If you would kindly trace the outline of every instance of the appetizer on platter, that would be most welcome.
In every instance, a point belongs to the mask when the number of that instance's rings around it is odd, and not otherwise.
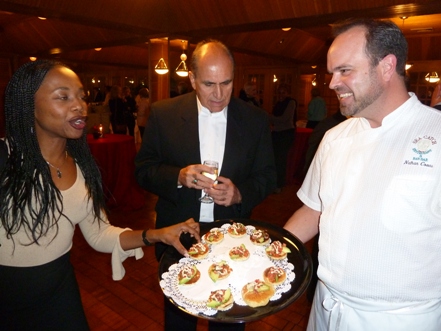
[[[224,233],[219,229],[216,228],[211,230],[202,236],[203,240],[211,244],[217,244],[223,241],[224,237]]]
[[[261,246],[265,245],[270,243],[270,237],[267,231],[258,229],[257,229],[253,231],[253,232],[250,236],[250,240],[253,244]]]
[[[246,235],[246,227],[243,225],[245,224],[233,222],[231,226],[229,227],[227,231],[230,236],[238,238],[242,237]]]
[[[242,245],[234,247],[229,251],[229,255],[232,260],[237,261],[243,261],[247,260],[250,256],[250,253],[244,244],[240,244]]]
[[[263,281],[257,278],[255,281],[247,283],[242,289],[242,297],[245,303],[251,307],[258,307],[267,305],[270,299],[275,293],[274,287],[270,284]]]
[[[229,288],[225,289],[222,289],[214,291],[212,291],[209,297],[207,304],[208,307],[219,310],[226,310],[230,309],[233,305],[234,302],[233,297]]]
[[[208,256],[209,252],[210,249],[208,245],[203,243],[195,243],[197,244],[193,244],[188,250],[189,256],[192,258],[199,260],[206,258]]]
[[[179,285],[190,285],[195,283],[199,280],[200,276],[200,272],[195,265],[185,265],[181,270],[178,275],[178,279]]]
[[[214,282],[224,279],[228,277],[232,271],[232,269],[228,264],[226,261],[222,260],[211,265],[208,270],[209,276]]]
[[[283,244],[279,241],[275,241],[269,245],[265,250],[266,254],[272,259],[281,260],[287,257],[287,253],[291,252],[289,248],[288,248],[284,242]]]
[[[264,270],[263,275],[265,282],[270,283],[274,285],[279,285],[283,283],[286,279],[286,273],[284,269],[279,267],[272,266]]]

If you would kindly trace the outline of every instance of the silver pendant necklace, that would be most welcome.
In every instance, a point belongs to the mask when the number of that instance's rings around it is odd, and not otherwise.
[[[56,167],[49,162],[47,160],[46,162],[48,165],[56,170],[57,176],[58,178],[62,178],[62,172],[60,171],[60,167],[65,166],[64,165],[67,159],[67,151],[65,151],[65,158],[63,164],[59,167]]]

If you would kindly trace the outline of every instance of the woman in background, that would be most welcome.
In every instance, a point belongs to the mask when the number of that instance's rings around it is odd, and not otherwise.
[[[125,273],[122,263],[128,256],[134,256],[138,259],[143,256],[142,246],[161,241],[176,247],[180,253],[187,254],[179,239],[181,233],[188,232],[199,241],[199,226],[192,219],[168,228],[135,231],[111,226],[108,221],[100,174],[87,145],[85,129],[87,112],[84,89],[77,75],[61,63],[45,60],[26,63],[17,70],[6,88],[5,99],[6,133],[5,141],[0,140],[4,153],[0,155],[0,207],[0,329],[9,330],[65,330],[80,331],[89,329],[82,306],[79,290],[70,260],[70,253],[74,231],[77,224],[89,245],[98,251],[112,254],[111,263],[114,280],[121,280]]]
[[[149,115],[150,109],[149,90],[146,88],[141,88],[139,91],[138,95],[139,97],[137,103],[138,110],[137,113],[137,123],[140,133],[142,139],[144,132],[144,131],[147,121]]]

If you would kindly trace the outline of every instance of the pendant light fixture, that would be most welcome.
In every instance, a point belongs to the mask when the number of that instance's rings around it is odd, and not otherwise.
[[[180,57],[181,61],[177,68],[176,69],[176,74],[180,76],[181,77],[187,77],[188,75],[188,69],[185,62],[187,58],[187,56],[184,51],[184,53],[182,53]]]
[[[169,70],[167,66],[163,57],[162,56],[155,67],[155,72],[160,75],[164,75],[164,74],[168,73]],[[161,53],[163,53],[163,45],[161,45]]]
[[[431,73],[427,73],[425,77],[425,80],[430,83],[436,83],[440,81],[440,79],[437,73],[438,72],[429,72]]]
[[[162,56],[155,67],[155,72],[161,75],[168,73],[169,70]]]

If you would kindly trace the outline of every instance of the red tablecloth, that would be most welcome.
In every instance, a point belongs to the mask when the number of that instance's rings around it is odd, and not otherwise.
[[[301,183],[304,176],[303,169],[305,161],[305,156],[307,151],[308,145],[308,140],[313,130],[308,128],[296,128],[296,135],[295,140],[288,154],[287,167],[286,180],[287,184],[294,183],[294,182]]]
[[[144,192],[141,187],[137,184],[134,173],[135,169],[134,160],[136,153],[136,149],[133,137],[126,135],[107,134],[102,138],[94,139],[92,135],[88,133],[87,139],[91,152],[95,159],[101,172],[103,184],[103,188],[107,198],[107,204],[109,208],[117,208],[121,210],[133,210],[141,207],[145,204]]]

